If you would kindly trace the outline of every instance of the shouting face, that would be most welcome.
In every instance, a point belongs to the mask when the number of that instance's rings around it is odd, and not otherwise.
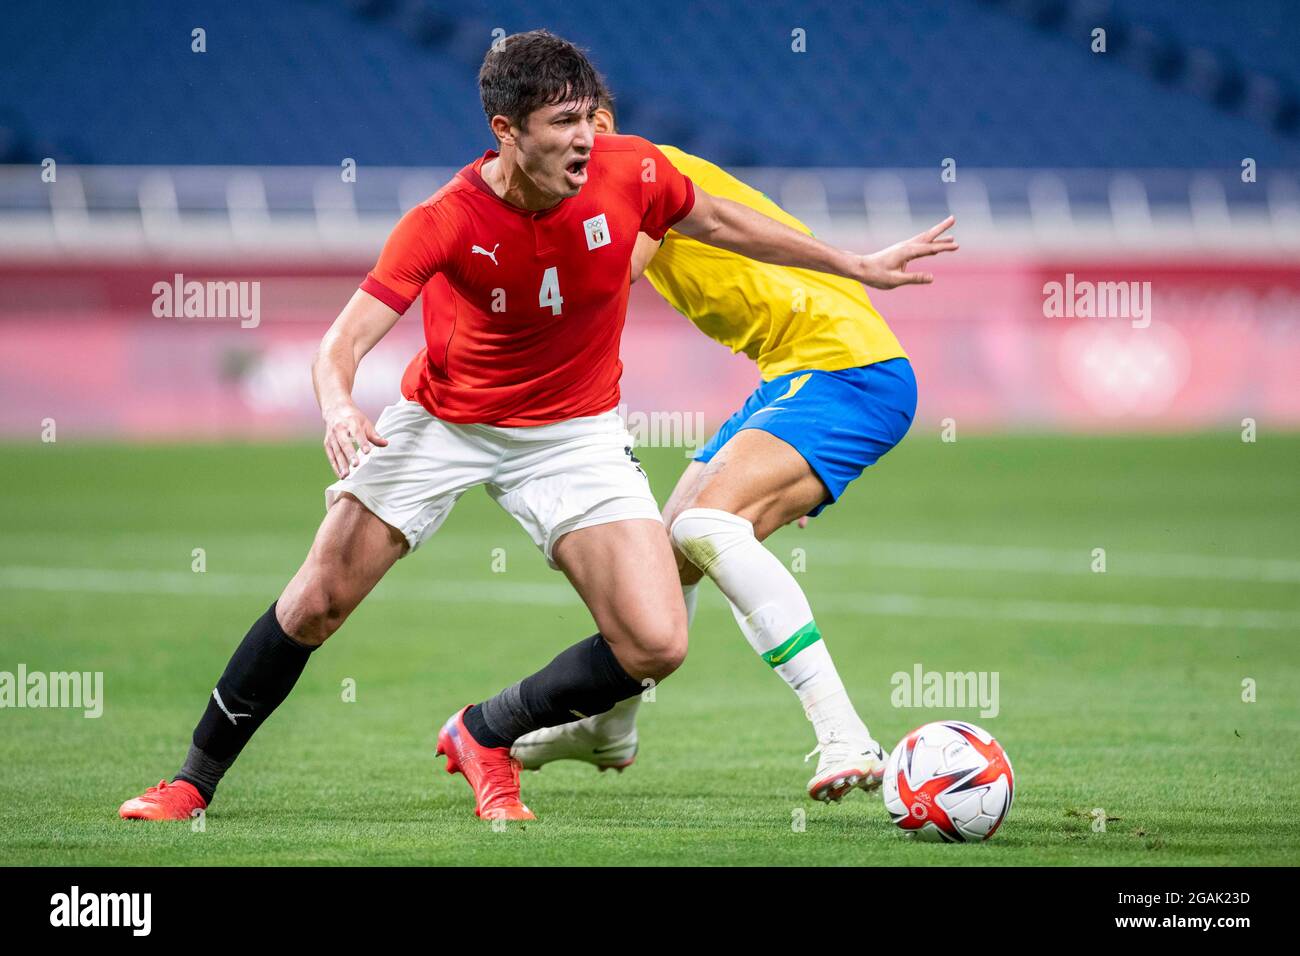
[[[555,201],[577,195],[588,180],[587,168],[594,142],[596,106],[592,103],[564,102],[538,108],[530,113],[522,127],[510,126],[503,116],[496,119],[507,124],[508,130],[501,138],[503,156],[511,148],[514,163],[540,196]]]

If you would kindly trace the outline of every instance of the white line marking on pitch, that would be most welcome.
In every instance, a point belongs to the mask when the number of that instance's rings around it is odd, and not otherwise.
[[[1172,606],[987,598],[956,598],[900,594],[844,593],[817,594],[813,602],[818,608],[839,612],[912,617],[1013,620],[1031,622],[1267,630],[1300,630],[1300,613],[1283,610]],[[286,580],[278,576],[259,574],[207,573],[0,566],[0,589],[119,594],[137,593],[195,596],[265,595],[279,592]],[[564,584],[446,581],[425,586],[391,580],[381,582],[375,592],[380,599],[429,602],[580,606],[578,596]]]
[[[939,571],[953,570],[1068,575],[1091,573],[1092,547],[1081,546],[1075,549],[1002,545],[869,540],[855,543],[817,538],[811,533],[792,532],[769,544],[779,554],[786,546],[803,548],[813,560],[836,565],[870,566]],[[1133,552],[1113,547],[1107,549],[1108,573],[1118,577],[1251,581],[1269,583],[1300,583],[1300,560],[1186,553]],[[175,545],[188,555],[191,539],[173,534],[141,533],[113,536],[111,554],[150,556]],[[207,535],[201,537],[206,541],[228,540],[233,548],[271,550],[284,545],[284,538],[266,535]],[[10,553],[20,553],[31,542],[48,545],[52,539],[73,538],[73,534],[4,532],[0,536]],[[435,539],[438,546],[450,548],[470,547],[478,540],[474,535],[441,532]],[[79,545],[86,543],[86,535],[74,535]],[[301,558],[300,550],[293,550],[294,558]]]
[[[821,559],[837,565],[850,564],[929,570],[979,570],[1051,574],[1091,574],[1092,548],[1068,549],[993,545],[960,545],[916,542],[866,541],[860,545],[809,538],[804,544],[794,535],[782,538],[782,546],[802,547],[813,560]],[[1128,552],[1121,548],[1107,548],[1107,573],[1119,577],[1131,576],[1168,579],[1179,578],[1254,581],[1273,583],[1300,582],[1300,561],[1177,553]]]

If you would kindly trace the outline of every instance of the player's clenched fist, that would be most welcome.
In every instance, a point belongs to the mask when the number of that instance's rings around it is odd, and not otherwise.
[[[373,446],[387,446],[387,440],[378,434],[370,420],[355,405],[349,404],[326,410],[323,415],[325,423],[324,447],[333,469],[339,478],[347,477],[351,469],[359,465],[359,455],[369,453]]]

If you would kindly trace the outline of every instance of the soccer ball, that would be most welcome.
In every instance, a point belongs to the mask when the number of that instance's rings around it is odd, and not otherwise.
[[[925,724],[908,734],[893,750],[886,765],[882,786],[885,806],[895,824],[912,838],[925,841],[954,843],[986,841],[998,829],[1012,806],[1014,790],[1014,774],[1006,753],[993,737],[981,728],[961,721],[949,720]]]

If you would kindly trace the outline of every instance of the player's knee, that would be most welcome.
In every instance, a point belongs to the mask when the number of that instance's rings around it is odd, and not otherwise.
[[[686,658],[688,643],[685,619],[681,621],[664,621],[651,626],[640,628],[632,641],[637,676],[647,676],[660,681],[679,668]]]
[[[675,671],[684,663],[688,650],[688,634],[685,620],[663,635],[661,642],[656,645],[656,656],[659,669],[666,675]]]
[[[746,519],[722,510],[709,508],[691,508],[683,511],[674,519],[670,531],[673,543],[680,553],[703,572],[707,573],[716,561],[729,549],[754,538],[753,525]]]
[[[351,609],[339,589],[318,578],[291,585],[285,592],[277,606],[281,624],[287,634],[302,644],[316,647],[325,642],[343,623]]]

